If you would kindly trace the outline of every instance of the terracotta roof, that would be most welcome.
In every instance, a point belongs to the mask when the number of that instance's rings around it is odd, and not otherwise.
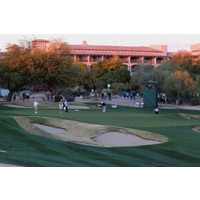
[[[50,42],[48,40],[42,39],[37,39],[35,40],[31,41],[33,42]]]
[[[200,52],[200,49],[196,49],[190,52],[193,52],[191,53],[196,52]]]
[[[161,53],[163,52],[149,47],[142,47],[144,46],[139,47],[135,47],[121,46],[112,46],[96,45],[89,45],[85,46],[81,45],[69,45],[70,48],[74,50],[101,50],[118,51],[140,51],[153,52],[157,52]]]
[[[107,55],[121,55],[128,56],[126,55],[145,56],[163,56],[163,52],[149,47],[142,47],[144,46],[138,47],[119,46],[113,46],[95,45],[69,45],[72,54],[85,54]]]

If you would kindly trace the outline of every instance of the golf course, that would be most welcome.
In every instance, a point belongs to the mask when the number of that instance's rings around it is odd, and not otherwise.
[[[196,110],[176,109],[170,109],[160,108],[160,114],[154,114],[153,108],[139,108],[123,105],[113,108],[108,104],[106,113],[102,113],[100,108],[97,107],[95,102],[80,103],[79,107],[73,107],[73,102],[70,101],[69,112],[60,113],[58,109],[58,103],[52,102],[40,102],[38,113],[34,114],[33,102],[0,102],[0,164],[24,167],[200,167],[200,112]],[[125,145],[122,140],[128,135],[146,141],[146,143],[131,143],[131,139],[127,139],[129,143]],[[97,138],[108,132],[113,139],[101,140]],[[55,128],[56,133],[52,133],[41,127],[46,127]],[[111,142],[120,135],[117,143]]]

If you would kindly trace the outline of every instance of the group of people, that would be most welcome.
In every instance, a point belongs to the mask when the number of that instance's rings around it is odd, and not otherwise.
[[[23,92],[22,97],[22,98],[24,102],[26,98],[27,102],[30,97],[30,93],[28,92]],[[17,97],[17,93],[15,91],[12,96],[13,101],[15,101]]]
[[[53,100],[54,96],[53,91],[51,90],[47,90],[46,94],[47,98],[47,101]]]
[[[111,100],[111,92],[102,92],[101,94],[101,98],[102,100],[106,100],[108,97],[108,100]]]
[[[23,92],[22,98],[23,96],[23,100],[24,102],[26,98],[27,102],[30,97],[30,93],[28,92]]]
[[[68,102],[65,100],[61,99],[59,103],[59,109],[61,114],[63,110],[66,112],[68,112]],[[36,99],[34,102],[34,110],[37,115],[38,112],[38,107],[39,103]],[[102,112],[105,113],[106,111],[106,104],[105,102],[101,102],[101,104],[99,105],[102,109]],[[159,114],[159,110],[157,106],[154,110],[155,115],[156,114]]]
[[[61,114],[62,112],[63,111],[68,112],[68,104],[67,100],[65,100],[61,99],[59,103],[59,110]],[[38,113],[38,109],[39,103],[36,99],[34,102],[34,110],[36,114]]]
[[[133,90],[134,91],[131,90],[129,91],[124,91],[123,93],[124,101],[126,99],[135,100],[136,94],[137,93]]]

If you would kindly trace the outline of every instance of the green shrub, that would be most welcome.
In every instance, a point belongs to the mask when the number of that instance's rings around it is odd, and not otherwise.
[[[200,101],[197,99],[192,99],[190,103],[192,107],[193,106],[198,105],[200,104]]]
[[[55,96],[54,100],[55,102],[59,102],[60,100],[61,98],[62,100],[62,96]]]

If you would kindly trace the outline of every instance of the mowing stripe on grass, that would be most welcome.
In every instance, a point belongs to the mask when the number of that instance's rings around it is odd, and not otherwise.
[[[127,156],[115,154],[101,151],[95,150],[88,148],[87,149],[83,147],[78,146],[78,148],[91,151],[94,152],[103,154],[108,155],[119,157],[127,158],[135,160],[142,162],[148,163],[150,164],[163,166],[168,167],[172,167],[174,166],[162,164],[148,161],[140,159],[134,158]],[[73,146],[75,147],[76,146],[70,143],[70,144],[68,145]]]

